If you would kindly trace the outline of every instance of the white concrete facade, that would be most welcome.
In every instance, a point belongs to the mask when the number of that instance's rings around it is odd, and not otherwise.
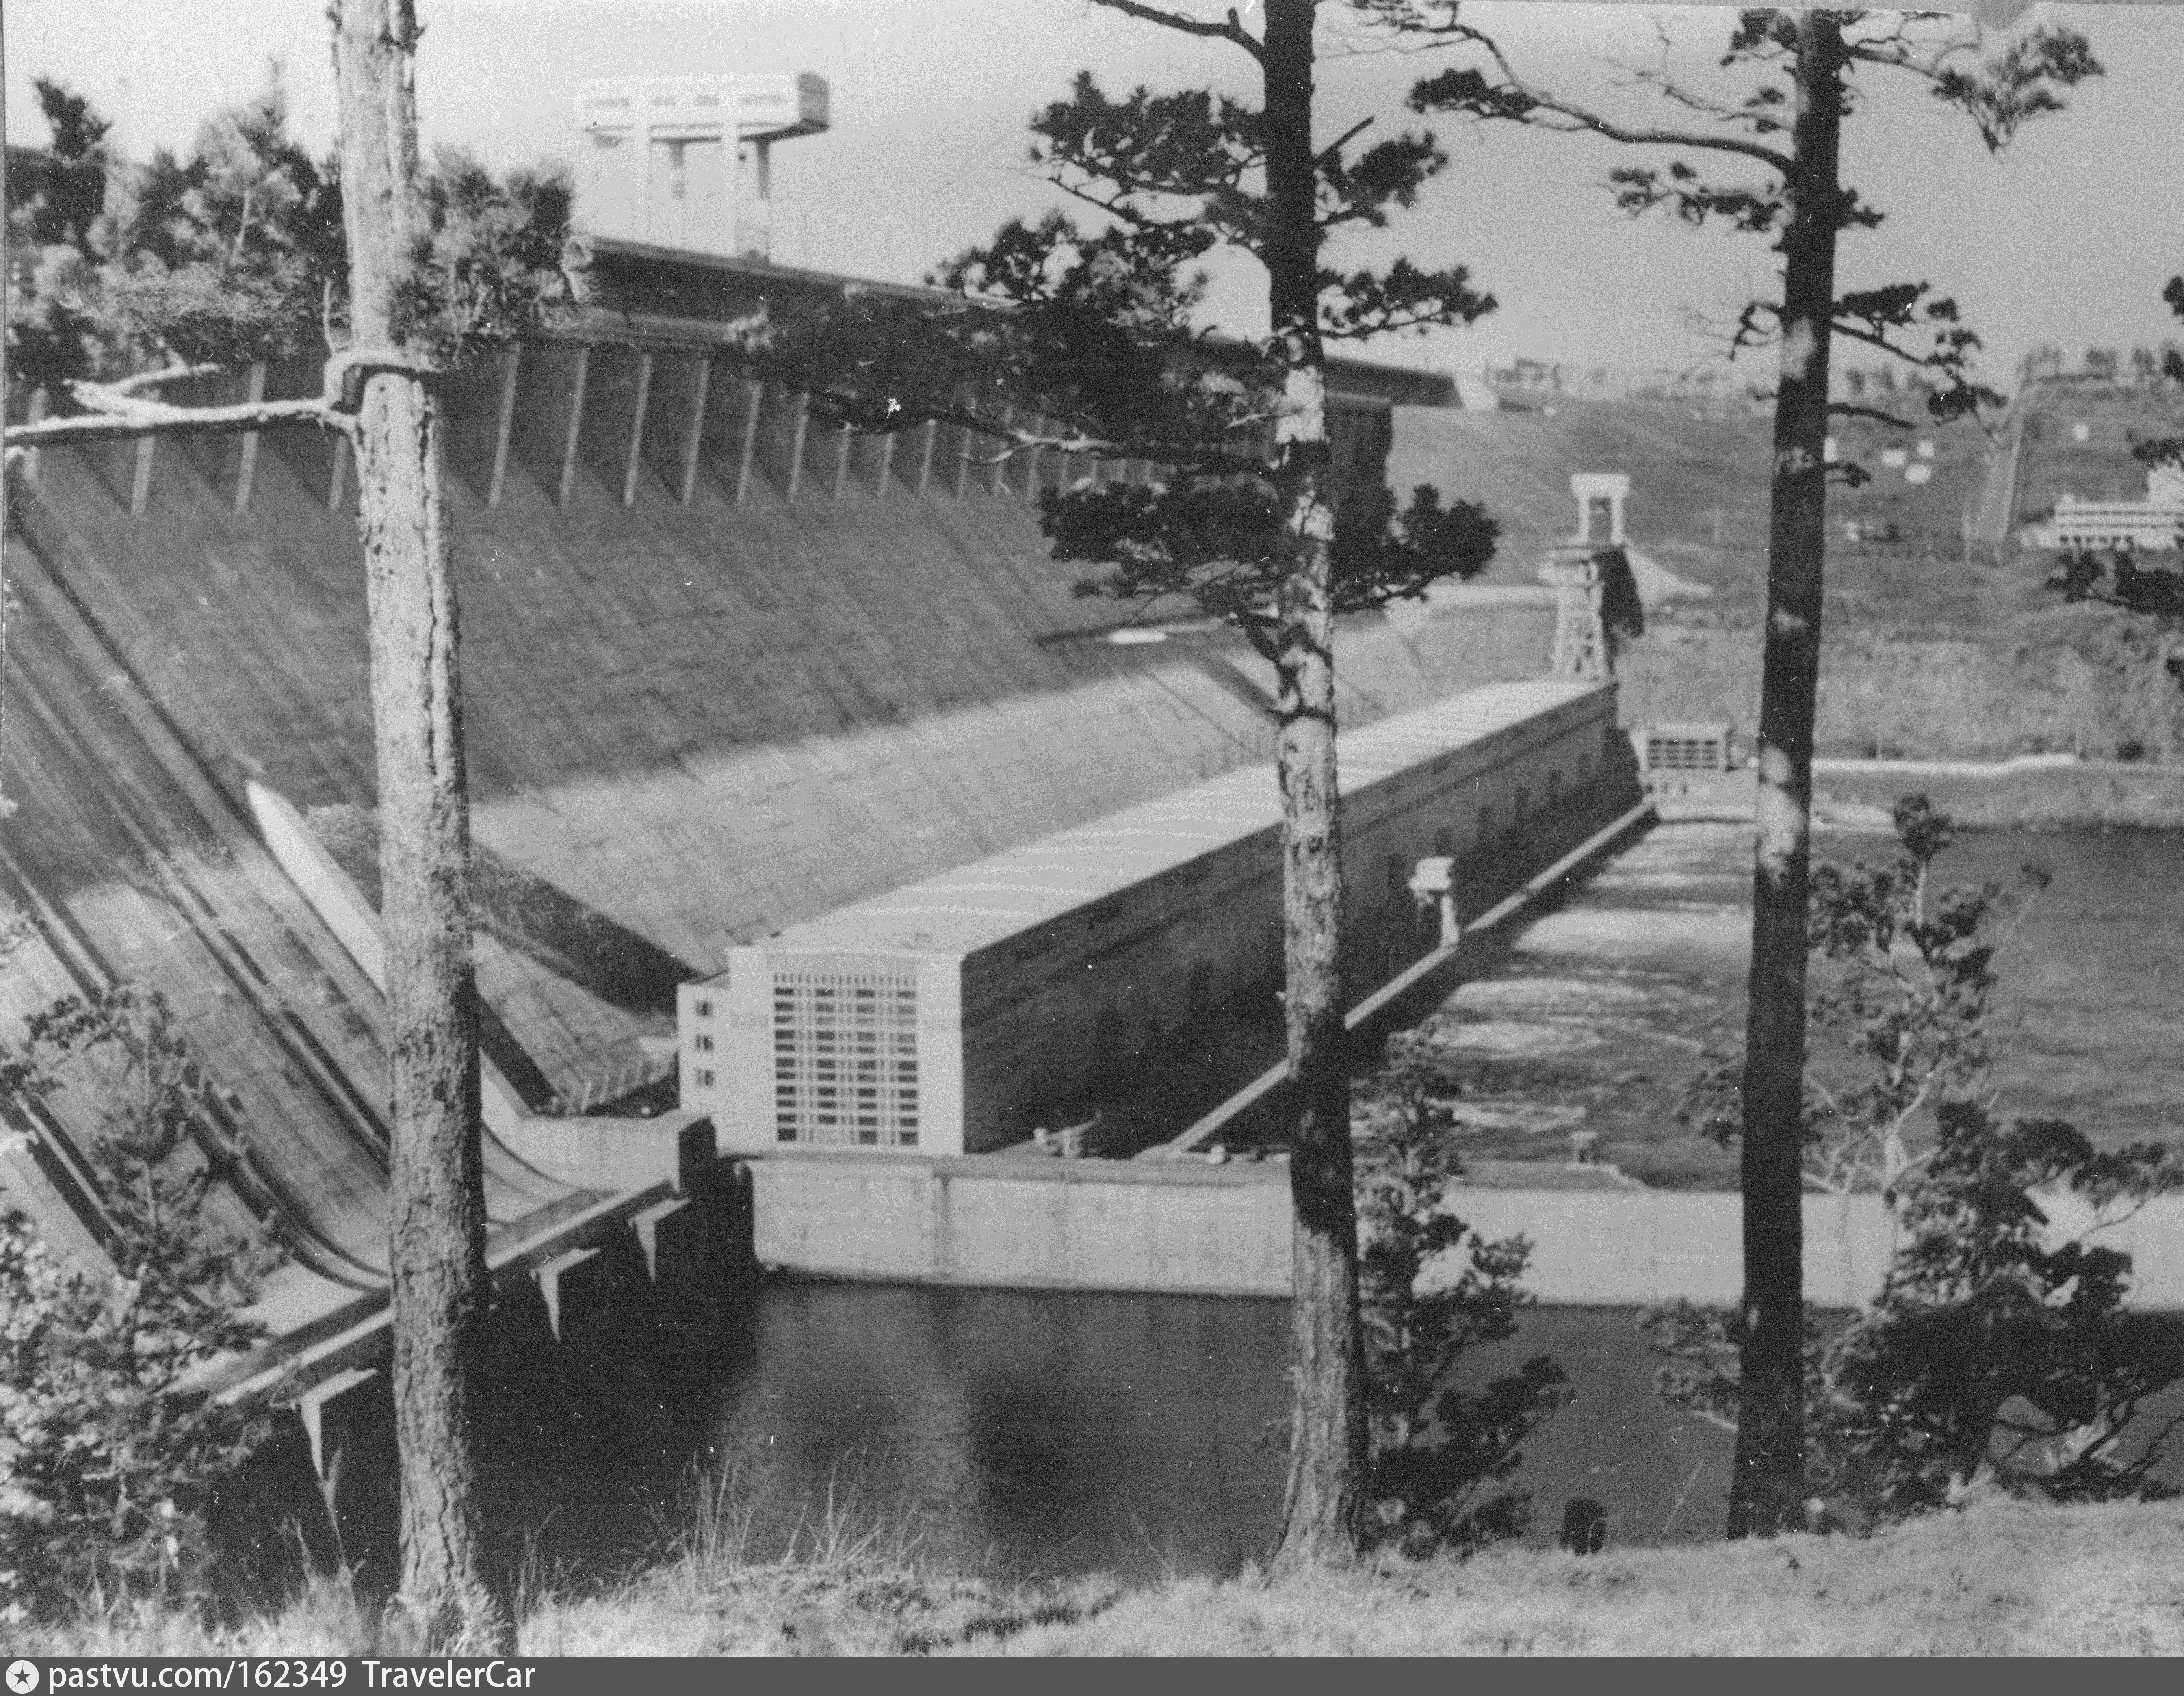
[[[1624,504],[1630,490],[1630,479],[1626,473],[1574,473],[1570,479],[1570,490],[1579,506],[1579,526],[1573,537],[1573,543],[1588,545],[1591,542],[1593,502],[1604,499],[1608,504],[1608,543],[1618,547],[1627,541],[1624,520]]]
[[[2184,531],[2184,503],[2081,503],[2065,494],[2059,502],[2050,520],[2034,529],[2035,544],[2060,549],[2131,549],[2155,552],[2176,550]]]
[[[1025,1141],[1114,1068],[1239,993],[1274,981],[1281,960],[1279,803],[1272,767],[1258,765],[878,896],[729,951],[727,970],[677,991],[682,1104],[712,1115],[721,1152],[749,1154],[788,1146],[930,1156],[986,1152]],[[1562,803],[1591,798],[1621,751],[1613,685],[1555,679],[1492,686],[1342,737],[1343,823],[1351,892],[1344,966],[1360,983],[1380,983],[1435,945],[1435,915],[1420,916],[1408,886],[1420,859],[1485,852]]]
[[[588,79],[577,86],[576,122],[587,140],[578,184],[580,220],[590,234],[701,253],[770,259],[771,196],[770,148],[775,142],[824,131],[829,126],[829,92],[825,80],[810,73],[738,76],[667,76]],[[755,193],[744,205],[738,161],[747,148],[755,167]]]

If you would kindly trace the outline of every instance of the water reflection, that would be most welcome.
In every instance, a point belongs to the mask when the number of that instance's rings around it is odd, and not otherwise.
[[[1270,1538],[1279,1510],[1280,1465],[1251,1445],[1284,1400],[1288,1308],[1279,1302],[1037,1292],[960,1291],[779,1282],[760,1293],[751,1369],[722,1394],[714,1443],[760,1506],[761,1542],[777,1543],[834,1487],[860,1517],[914,1527],[920,1555],[947,1565],[1016,1574],[1157,1568],[1217,1569]]]
[[[1287,1409],[1288,1305],[1281,1301],[899,1287],[780,1282],[757,1293],[751,1352],[736,1381],[722,1389],[712,1445],[754,1516],[753,1545],[771,1554],[798,1533],[808,1547],[829,1501],[856,1527],[907,1528],[920,1558],[945,1567],[1022,1577],[1106,1571],[1146,1579],[1167,1571],[1217,1571],[1266,1552],[1278,1529],[1285,1462],[1254,1442]],[[1570,1374],[1573,1402],[1529,1443],[1515,1485],[1535,1494],[1533,1541],[1552,1543],[1565,1499],[1584,1493],[1608,1505],[1615,1541],[1685,1541],[1719,1535],[1728,1475],[1726,1433],[1660,1407],[1649,1390],[1652,1365],[1624,1310],[1534,1310],[1518,1337],[1465,1362],[1466,1380],[1504,1373],[1532,1354],[1551,1354]]]

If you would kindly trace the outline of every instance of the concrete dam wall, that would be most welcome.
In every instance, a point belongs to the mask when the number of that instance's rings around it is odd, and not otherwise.
[[[1001,475],[972,464],[949,439],[885,447],[813,431],[793,397],[749,384],[710,346],[699,306],[628,301],[577,343],[525,349],[450,381],[452,510],[472,796],[482,1045],[506,1109],[488,1141],[488,1212],[505,1241],[598,1195],[517,1151],[555,1143],[516,1132],[526,1119],[674,1105],[677,986],[720,969],[729,948],[1267,759],[1271,676],[1239,640],[1202,628],[1132,647],[1109,641],[1134,609],[1072,598],[1031,510],[1034,489],[1064,476],[1144,477],[1145,465],[1051,463]],[[57,995],[131,979],[160,988],[222,1094],[202,1151],[228,1172],[210,1205],[235,1230],[279,1219],[327,1306],[382,1288],[387,1128],[382,993],[367,959],[378,859],[362,565],[354,528],[354,476],[335,443],[310,431],[152,443],[42,452],[11,501],[10,586],[20,606],[11,651],[0,896],[30,931],[0,993],[0,1041]],[[1546,633],[1518,643],[1457,616],[1404,632],[1375,614],[1345,620],[1336,645],[1343,721],[1358,726],[1539,664]],[[37,1136],[0,1143],[0,1185],[74,1248],[95,1253],[97,1201],[83,1150],[101,1132],[96,1091],[62,1086],[39,1104]],[[316,386],[302,369],[264,374],[270,397]],[[296,823],[276,854],[265,820]]]

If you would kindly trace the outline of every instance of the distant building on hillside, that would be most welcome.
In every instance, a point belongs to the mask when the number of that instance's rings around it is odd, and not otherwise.
[[[2155,467],[2148,475],[2148,499],[2142,502],[2081,502],[2067,493],[2060,497],[2050,519],[2031,527],[2029,538],[2034,547],[2073,551],[2081,549],[2170,552],[2184,544],[2184,473],[2168,467]]]
[[[1594,399],[1693,400],[1717,401],[1749,398],[1761,387],[1750,377],[1724,370],[1678,371],[1663,368],[1583,368],[1519,356],[1505,366],[1488,366],[1484,381],[1496,387]],[[1495,409],[1473,407],[1468,400],[1463,403],[1467,410]]]

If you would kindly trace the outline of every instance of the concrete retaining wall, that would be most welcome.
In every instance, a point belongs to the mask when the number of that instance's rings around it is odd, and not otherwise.
[[[926,1159],[796,1151],[753,1161],[755,1255],[766,1266],[810,1275],[928,1283],[1279,1296],[1290,1293],[1290,1221],[1287,1167],[1278,1164],[1212,1166],[978,1156]],[[1535,1245],[1524,1286],[1546,1304],[1636,1306],[1680,1298],[1703,1303],[1733,1303],[1741,1287],[1741,1205],[1735,1193],[1613,1187],[1535,1189],[1465,1187],[1454,1204],[1462,1217],[1490,1239],[1522,1233]],[[1855,1197],[1841,1232],[1837,1203],[1818,1194],[1806,1198],[1804,1276],[1808,1298],[1825,1307],[1852,1306],[1851,1276],[1871,1287],[1882,1265],[1884,1221],[1877,1197]],[[2169,1199],[2093,1238],[2132,1255],[2144,1306],[2184,1308],[2184,1201]],[[2073,1232],[2086,1223],[2059,1204],[2050,1209]]]
[[[1290,1195],[1285,1166],[1174,1166],[993,1156],[924,1159],[779,1151],[752,1162],[755,1256],[767,1267],[800,1273],[911,1282],[1261,1295],[1286,1294],[1290,1271]]]
[[[561,1182],[606,1194],[663,1182],[687,1190],[696,1171],[713,1159],[715,1138],[711,1121],[703,1115],[685,1109],[668,1112],[650,1119],[603,1116],[526,1116],[502,1135],[502,1142],[531,1166]]]

